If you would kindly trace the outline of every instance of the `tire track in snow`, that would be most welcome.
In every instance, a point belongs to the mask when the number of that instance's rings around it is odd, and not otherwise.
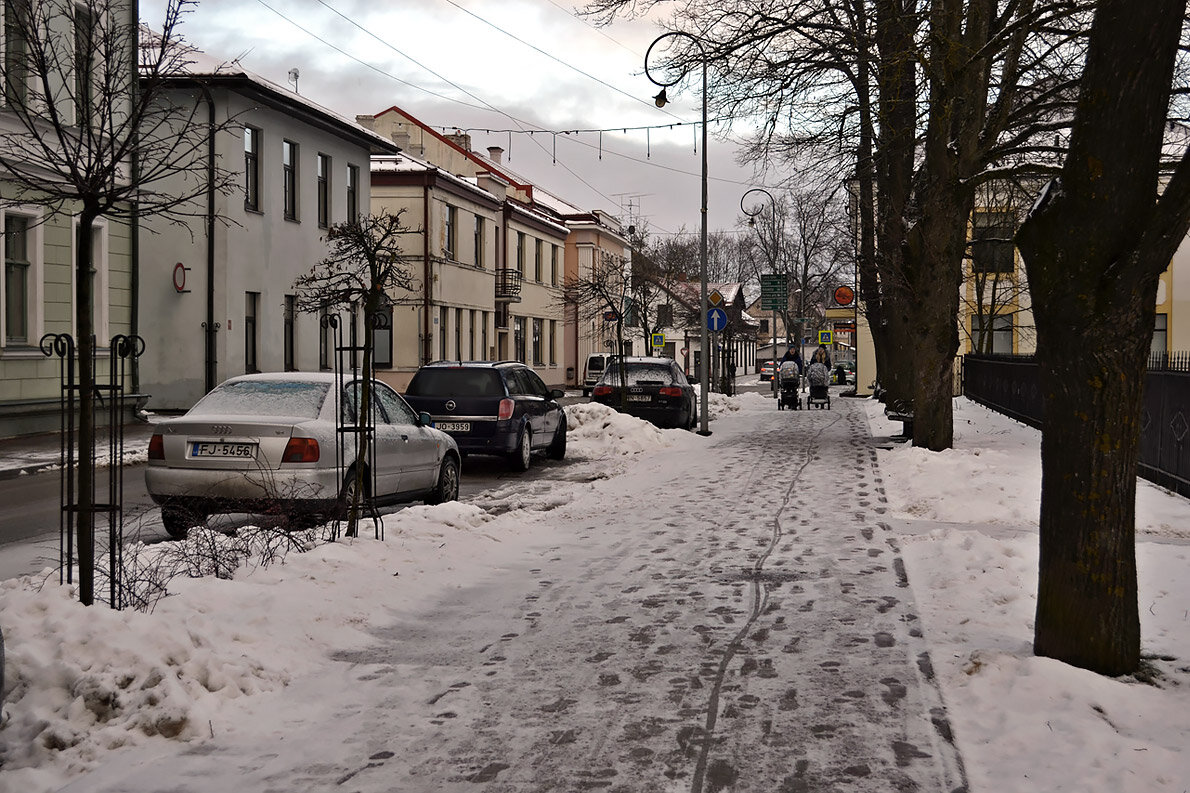
[[[728,644],[718,667],[708,700],[704,730],[704,737],[691,783],[691,793],[702,793],[706,781],[709,751],[714,743],[716,726],[718,721],[720,695],[728,669],[737,652],[768,604],[770,584],[763,580],[765,564],[783,538],[782,514],[787,508],[796,488],[802,483],[802,476],[812,460],[813,452],[825,430],[839,419],[835,416],[831,423],[823,426],[807,439],[801,453],[802,459],[796,474],[792,477],[783,494],[781,507],[773,517],[769,542],[760,557],[753,563],[751,571],[751,594],[752,604],[748,618]],[[761,469],[759,460],[753,464],[748,480],[750,485]]]

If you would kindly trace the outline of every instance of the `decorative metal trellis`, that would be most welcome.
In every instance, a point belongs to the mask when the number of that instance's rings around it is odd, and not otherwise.
[[[105,515],[107,520],[108,603],[112,608],[121,609],[125,604],[122,582],[124,532],[123,500],[124,420],[132,403],[125,387],[131,360],[140,357],[146,348],[142,337],[117,334],[111,338],[109,350],[108,383],[93,383],[96,405],[91,437],[82,437],[76,420],[81,404],[81,385],[77,378],[77,346],[71,334],[45,334],[40,341],[40,349],[46,357],[58,357],[60,390],[60,460],[59,583],[73,583],[76,556],[81,549],[76,548],[74,530],[81,509],[76,488],[80,468],[88,465],[93,486],[92,503],[86,508],[91,546],[88,557],[95,560],[96,516]],[[107,422],[106,494],[101,492],[100,479],[95,475],[101,458],[96,445],[101,410],[106,410]],[[92,371],[98,374],[95,347],[92,343]]]
[[[358,390],[349,395],[346,386],[362,376],[357,361],[366,348],[358,343],[354,321],[350,325],[349,343],[344,345],[342,324],[338,315],[327,313],[320,318],[323,333],[330,332],[332,341],[335,381],[340,407],[337,418],[336,447],[336,494],[344,494],[349,461],[358,466],[363,439],[367,437],[366,467],[369,485],[361,497],[361,511],[358,517],[372,519],[376,539],[384,540],[384,528],[374,498],[377,488],[375,456],[376,451],[375,432],[377,413],[377,399],[371,399],[367,413],[363,414],[358,409]],[[340,527],[347,517],[350,504],[344,503],[344,511],[337,510],[332,524],[331,539],[337,539],[341,533]],[[348,411],[348,404],[357,405],[354,411]],[[371,381],[373,371],[365,374]]]

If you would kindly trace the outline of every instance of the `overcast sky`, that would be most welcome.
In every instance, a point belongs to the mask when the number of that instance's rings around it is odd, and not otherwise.
[[[699,232],[701,152],[696,151],[697,124],[701,110],[696,74],[669,91],[671,104],[659,111],[650,99],[659,89],[643,74],[644,55],[650,43],[663,32],[662,19],[621,21],[603,29],[575,14],[569,0],[201,0],[186,17],[180,31],[187,41],[220,60],[238,60],[246,69],[285,86],[291,69],[298,69],[297,91],[348,118],[398,105],[436,129],[459,127],[471,133],[474,150],[501,145],[508,167],[583,208],[608,210],[632,222],[646,221],[653,233]],[[709,229],[735,229],[742,195],[752,186],[777,183],[777,175],[755,178],[751,166],[737,166],[733,131],[712,123],[709,148]],[[165,0],[141,0],[141,21],[159,29]],[[554,135],[551,131],[615,130]],[[631,129],[672,123],[674,128]],[[548,130],[531,135],[518,130]]]

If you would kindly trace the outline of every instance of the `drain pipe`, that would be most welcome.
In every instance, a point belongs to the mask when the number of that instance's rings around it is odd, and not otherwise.
[[[215,161],[216,151],[214,133],[216,122],[215,103],[208,87],[203,83],[198,83],[208,108],[208,130],[207,134],[208,154],[207,170],[206,263],[206,320],[204,324],[205,336],[205,392],[210,392],[217,384],[216,333],[219,327],[215,321],[215,296],[214,291],[215,269]]]
[[[430,250],[430,211],[431,191],[428,178],[423,187],[423,313],[422,321],[423,329],[422,363],[427,365],[432,359],[431,319],[432,307],[432,268]]]

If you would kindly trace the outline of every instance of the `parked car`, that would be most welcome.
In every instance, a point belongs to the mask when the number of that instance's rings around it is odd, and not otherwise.
[[[760,380],[763,382],[772,380],[777,367],[775,361],[767,361],[762,364],[760,371]]]
[[[594,386],[599,380],[612,356],[607,353],[597,353],[588,355],[586,365],[584,370],[583,391],[583,396],[589,396]]]
[[[550,389],[530,367],[517,361],[498,362],[434,362],[421,367],[415,374],[405,392],[405,397],[415,409],[430,414],[436,427],[450,434],[463,454],[499,455],[506,457],[514,471],[528,470],[533,452],[545,452],[551,459],[562,460],[566,451],[567,420],[564,408],[557,400],[566,395],[562,389]]]
[[[162,524],[171,536],[180,537],[211,514],[233,512],[281,512],[301,524],[342,514],[355,484],[355,441],[346,440],[340,468],[336,446],[339,424],[356,425],[361,379],[338,380],[334,374],[285,372],[232,377],[210,392],[183,416],[161,422],[150,440],[145,480],[150,497],[161,506]],[[375,401],[374,444],[366,480],[378,505],[418,500],[433,504],[457,499],[462,458],[452,437],[431,427],[429,415],[418,415],[397,392],[382,382],[373,381]]]
[[[675,360],[663,357],[622,357],[612,362],[592,391],[592,400],[646,420],[660,427],[693,429],[697,422],[697,401],[694,389]],[[623,401],[620,394],[626,388]]]

